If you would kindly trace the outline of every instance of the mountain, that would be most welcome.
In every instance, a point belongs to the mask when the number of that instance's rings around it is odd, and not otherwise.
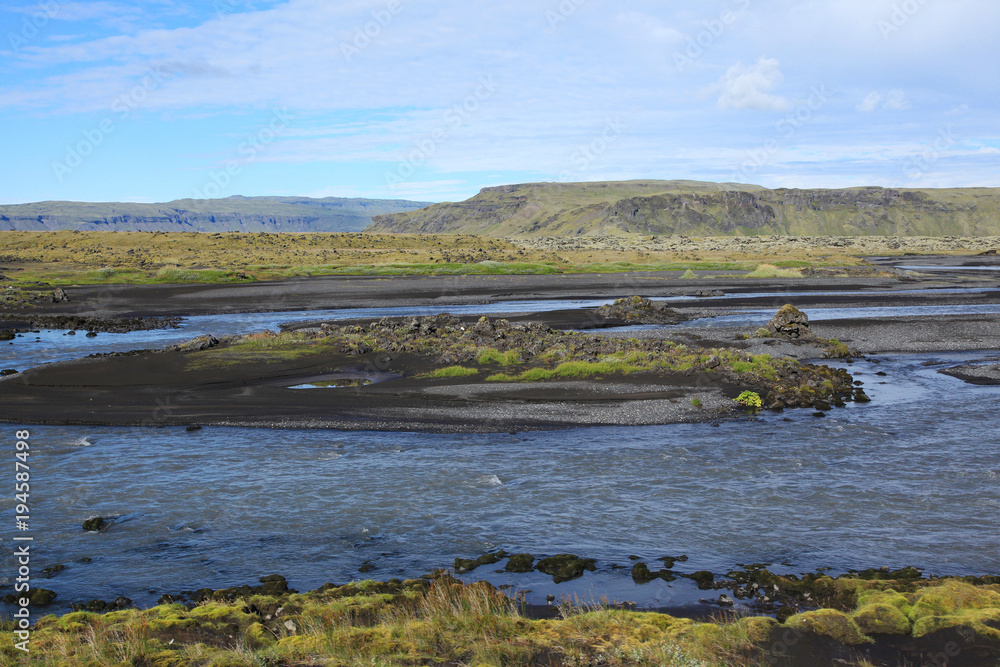
[[[465,202],[435,204],[419,210],[375,216],[367,233],[455,233],[512,236],[618,235],[622,234],[715,236],[756,235],[804,235],[971,236],[1000,235],[1000,188],[920,189],[894,189],[875,187],[836,189],[769,189],[753,185],[688,181],[630,181],[582,183],[535,183],[485,188]]]
[[[93,203],[52,201],[14,205],[0,205],[0,230],[39,231],[64,230],[97,231],[233,232],[354,232],[363,230],[375,215],[409,211],[428,205],[424,202],[395,200],[351,199],[330,197],[319,199],[300,197],[253,197],[233,196],[228,198],[202,200],[186,199],[157,204],[121,203]]]

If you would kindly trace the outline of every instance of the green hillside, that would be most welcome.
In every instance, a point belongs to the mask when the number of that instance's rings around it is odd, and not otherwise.
[[[366,199],[286,197],[234,197],[204,200],[185,199],[156,204],[126,203],[95,203],[52,201],[15,205],[0,205],[0,230],[35,231],[77,230],[82,231],[235,232],[354,232],[363,230],[375,215],[403,212],[426,206],[426,202]]]
[[[752,185],[687,181],[630,181],[620,182],[522,184],[487,188],[465,202],[436,204],[416,211],[376,216],[366,231],[384,233],[455,233],[512,236],[617,235],[625,234],[713,236],[734,235],[788,235],[977,236],[1000,235],[1000,188],[924,189],[893,189],[873,187],[838,189],[769,189]]]

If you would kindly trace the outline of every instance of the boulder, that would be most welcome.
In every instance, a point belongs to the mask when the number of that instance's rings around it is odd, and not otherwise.
[[[169,351],[188,352],[201,351],[215,346],[219,344],[219,340],[210,334],[206,334],[167,348]]]
[[[791,304],[785,304],[764,327],[767,336],[779,337],[798,340],[813,340],[817,338],[810,328],[807,315]]]
[[[69,302],[70,300],[68,296],[65,291],[61,288],[57,288],[53,290],[52,297],[52,302],[56,303],[63,302]]]
[[[676,311],[659,302],[655,302],[639,296],[634,296],[627,298],[619,299],[608,305],[601,306],[593,311],[595,316],[603,320],[619,320],[632,324],[647,324],[660,325],[675,324],[686,319]]]

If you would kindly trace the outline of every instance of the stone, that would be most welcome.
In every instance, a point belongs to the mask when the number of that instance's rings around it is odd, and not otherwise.
[[[84,521],[82,526],[85,531],[92,532],[98,532],[105,528],[109,523],[104,517],[94,517]]]
[[[764,327],[768,335],[772,336],[798,340],[811,340],[816,338],[811,329],[806,314],[791,304],[785,304]]]
[[[561,583],[582,576],[584,570],[592,571],[596,570],[596,559],[583,558],[570,554],[560,554],[542,559],[536,564],[535,569],[552,576],[554,583]]]
[[[61,302],[69,302],[70,300],[68,296],[65,291],[61,288],[57,288],[53,290],[52,297],[52,302],[56,303]]]
[[[505,566],[506,572],[523,573],[530,572],[533,568],[534,558],[531,554],[523,553],[510,556]]]

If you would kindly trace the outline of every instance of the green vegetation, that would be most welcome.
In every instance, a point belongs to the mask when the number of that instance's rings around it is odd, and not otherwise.
[[[282,585],[199,592],[198,602],[164,604],[145,610],[131,609],[104,614],[83,611],[39,618],[32,631],[30,663],[45,666],[122,664],[155,667],[198,667],[240,665],[378,665],[407,667],[426,664],[487,665],[561,664],[565,665],[745,667],[769,664],[775,639],[788,628],[798,631],[797,638],[830,638],[849,646],[864,647],[877,635],[919,638],[942,629],[957,629],[956,640],[994,647],[1000,642],[1000,583],[971,583],[958,579],[871,579],[810,575],[800,580],[753,569],[753,576],[785,599],[824,598],[822,606],[791,614],[783,626],[773,618],[723,613],[704,623],[660,614],[561,601],[557,618],[536,621],[522,616],[520,599],[507,597],[485,582],[466,585],[441,572],[420,579],[360,582],[339,586],[328,584],[310,593],[294,593]],[[13,621],[0,622],[0,662],[13,664],[25,657],[14,648]],[[567,567],[587,568],[589,560],[554,557],[547,569]]]
[[[738,403],[746,407],[753,409],[758,409],[762,407],[762,399],[758,393],[747,390],[742,392],[735,400]]]
[[[796,278],[802,276],[801,270],[793,268],[780,268],[771,264],[760,264],[751,272],[744,277],[751,278]]]
[[[515,349],[501,352],[495,348],[490,347],[482,350],[476,355],[476,361],[481,365],[495,364],[496,365],[507,366],[521,363],[521,350]]]
[[[461,366],[456,365],[438,369],[436,369],[428,374],[427,377],[434,378],[452,378],[472,376],[480,373],[479,369]]]

